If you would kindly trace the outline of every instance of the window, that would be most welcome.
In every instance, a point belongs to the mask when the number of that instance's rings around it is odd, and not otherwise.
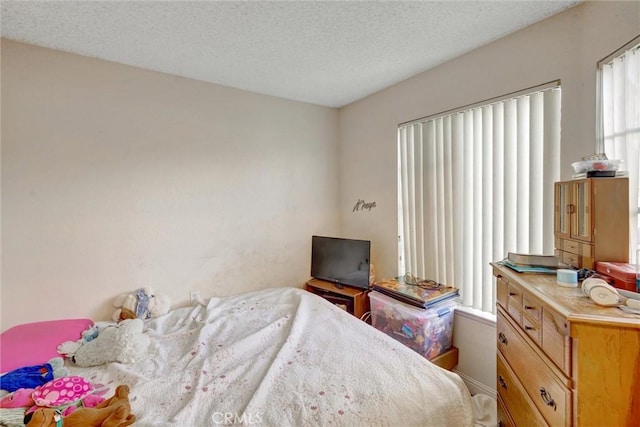
[[[635,249],[640,246],[640,186],[639,182],[640,156],[640,36],[598,63],[599,84],[598,103],[599,112],[598,123],[599,151],[605,153],[609,159],[623,159],[622,169],[626,170],[629,178],[630,234],[630,259],[632,264],[640,261],[635,259]]]
[[[508,252],[553,254],[553,183],[559,179],[560,123],[560,108],[561,90],[557,81],[542,86],[460,109],[400,125],[398,131],[398,173],[399,275],[407,273],[459,287],[464,305],[495,314],[494,287],[490,262],[503,259]]]

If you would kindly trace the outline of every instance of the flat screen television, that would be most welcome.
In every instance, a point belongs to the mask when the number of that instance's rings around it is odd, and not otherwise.
[[[311,265],[311,277],[335,283],[340,286],[344,285],[367,289],[369,285],[370,263],[370,241],[320,236],[312,236]]]

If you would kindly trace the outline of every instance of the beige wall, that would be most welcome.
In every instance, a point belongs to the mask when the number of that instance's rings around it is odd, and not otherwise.
[[[300,286],[309,278],[311,234],[338,234],[337,110],[270,97],[18,43],[2,40],[2,247],[1,330],[26,321],[85,316],[98,320],[112,315],[111,301],[118,294],[146,286],[171,297],[175,304],[187,302],[190,290],[200,290],[203,297],[277,286]]]
[[[519,31],[341,109],[339,130],[341,183],[342,225],[345,232],[369,236],[375,250],[372,257],[380,274],[387,276],[395,273],[397,264],[397,186],[396,174],[397,126],[401,123],[559,79],[562,85],[562,125],[561,171],[563,178],[570,178],[572,162],[595,151],[595,116],[596,62],[627,42],[640,32],[640,2],[586,2],[567,11]],[[377,206],[365,215],[348,209],[358,198],[375,201]]]
[[[640,2],[587,2],[532,26],[528,27],[467,54],[341,109],[339,130],[341,183],[342,225],[344,232],[361,234],[372,240],[372,258],[381,277],[395,275],[397,266],[397,189],[396,174],[397,124],[559,79],[562,84],[562,137],[561,162],[563,178],[570,178],[572,162],[595,151],[595,112],[596,62],[636,36],[640,30]],[[477,339],[473,342],[454,339],[461,348],[459,370],[486,385],[495,388],[495,329],[485,323],[472,324],[467,317],[457,317],[456,322],[465,328],[465,337],[471,330]],[[346,208],[358,198],[376,202],[376,208],[366,213],[350,212]]]

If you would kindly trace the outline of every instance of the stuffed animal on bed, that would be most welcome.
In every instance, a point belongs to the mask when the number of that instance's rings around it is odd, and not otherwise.
[[[93,408],[80,408],[63,418],[55,409],[46,408],[42,408],[35,411],[26,425],[28,427],[47,427],[61,425],[65,427],[124,427],[133,424],[136,419],[135,415],[131,413],[131,409],[129,399],[129,387],[126,385],[119,385],[116,389],[114,395],[110,398],[105,400]]]
[[[21,388],[34,388],[44,384],[51,380],[68,374],[68,370],[64,366],[64,361],[60,356],[49,360],[47,364],[22,367],[6,373],[0,377],[0,389],[13,392]]]
[[[79,376],[69,376],[56,379],[45,384],[35,390],[32,395],[35,405],[45,407],[56,407],[65,406],[83,399],[93,392],[94,388],[92,384],[84,378]]]
[[[0,401],[0,408],[22,408],[22,415],[25,416],[25,409],[27,415],[41,408],[62,408],[61,412],[63,416],[70,414],[79,407],[94,407],[105,400],[105,399],[99,395],[103,393],[107,390],[97,390],[95,386],[85,379],[78,376],[67,376],[54,379],[36,388],[22,388],[4,397]],[[4,425],[2,420],[0,420],[0,425]]]
[[[34,388],[20,388],[15,391],[4,396],[0,401],[0,408],[28,408],[34,405],[35,403],[32,397],[32,395],[35,390]]]
[[[113,322],[106,322],[102,321],[100,322],[96,322],[81,333],[81,338],[76,341],[66,341],[58,345],[57,352],[67,358],[71,358],[77,351],[80,347],[96,338],[99,334],[102,331],[109,327],[115,326]]]
[[[101,365],[113,362],[128,364],[134,363],[142,358],[150,344],[150,338],[142,332],[144,325],[142,319],[126,319],[118,324],[107,328],[101,331],[97,337],[78,348],[76,352],[70,358],[72,362],[81,367],[85,367]]]
[[[155,295],[150,287],[140,288],[134,293],[125,293],[118,295],[115,299],[113,304],[116,309],[112,317],[114,321],[120,321],[126,319],[139,318],[144,320],[150,318],[158,317],[167,313],[170,309],[170,299],[165,295]]]

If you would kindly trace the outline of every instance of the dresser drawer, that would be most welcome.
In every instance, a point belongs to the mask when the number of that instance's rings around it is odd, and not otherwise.
[[[533,297],[526,292],[523,295],[523,306],[524,312],[531,317],[534,322],[540,323],[542,319],[542,315],[543,307],[542,303],[537,299]]]
[[[505,408],[510,409],[499,408],[499,418],[501,409],[504,413],[500,421],[504,418],[506,425],[511,425],[511,420],[517,426],[546,426],[548,425],[535,406],[511,370],[505,362],[500,354],[498,354],[497,361],[497,377],[498,399],[499,403],[503,402]]]
[[[581,254],[580,249],[581,244],[578,242],[570,240],[564,240],[563,245],[563,250],[570,253],[574,254],[579,255]]]
[[[538,299],[533,297],[526,291],[523,294],[523,316],[521,325],[526,334],[539,346],[541,345],[542,333],[541,321],[542,319],[543,305]]]
[[[561,251],[561,258],[562,262],[571,266],[575,268],[581,268],[582,258],[582,257],[576,254],[571,253],[563,251],[562,253]]]
[[[517,427],[508,414],[508,411],[505,404],[498,393],[497,404],[497,415],[498,427]]]
[[[506,311],[508,308],[509,284],[509,282],[501,276],[496,276],[496,295],[497,301]]]
[[[517,326],[510,323],[500,310],[499,310],[497,325],[498,334],[503,334],[504,338],[503,342],[498,341],[498,349],[513,370],[519,373],[518,378],[526,392],[540,412],[549,424],[554,426],[569,425],[571,418],[571,392],[568,387],[569,379],[558,377],[538,353],[539,349],[527,343],[517,330]]]
[[[541,345],[542,333],[542,329],[539,323],[531,320],[528,316],[524,315],[522,321],[522,327],[524,331],[537,345]]]
[[[508,291],[508,305],[507,309],[512,318],[521,326],[522,320],[522,311],[523,291],[521,287],[513,283],[509,282]]]

